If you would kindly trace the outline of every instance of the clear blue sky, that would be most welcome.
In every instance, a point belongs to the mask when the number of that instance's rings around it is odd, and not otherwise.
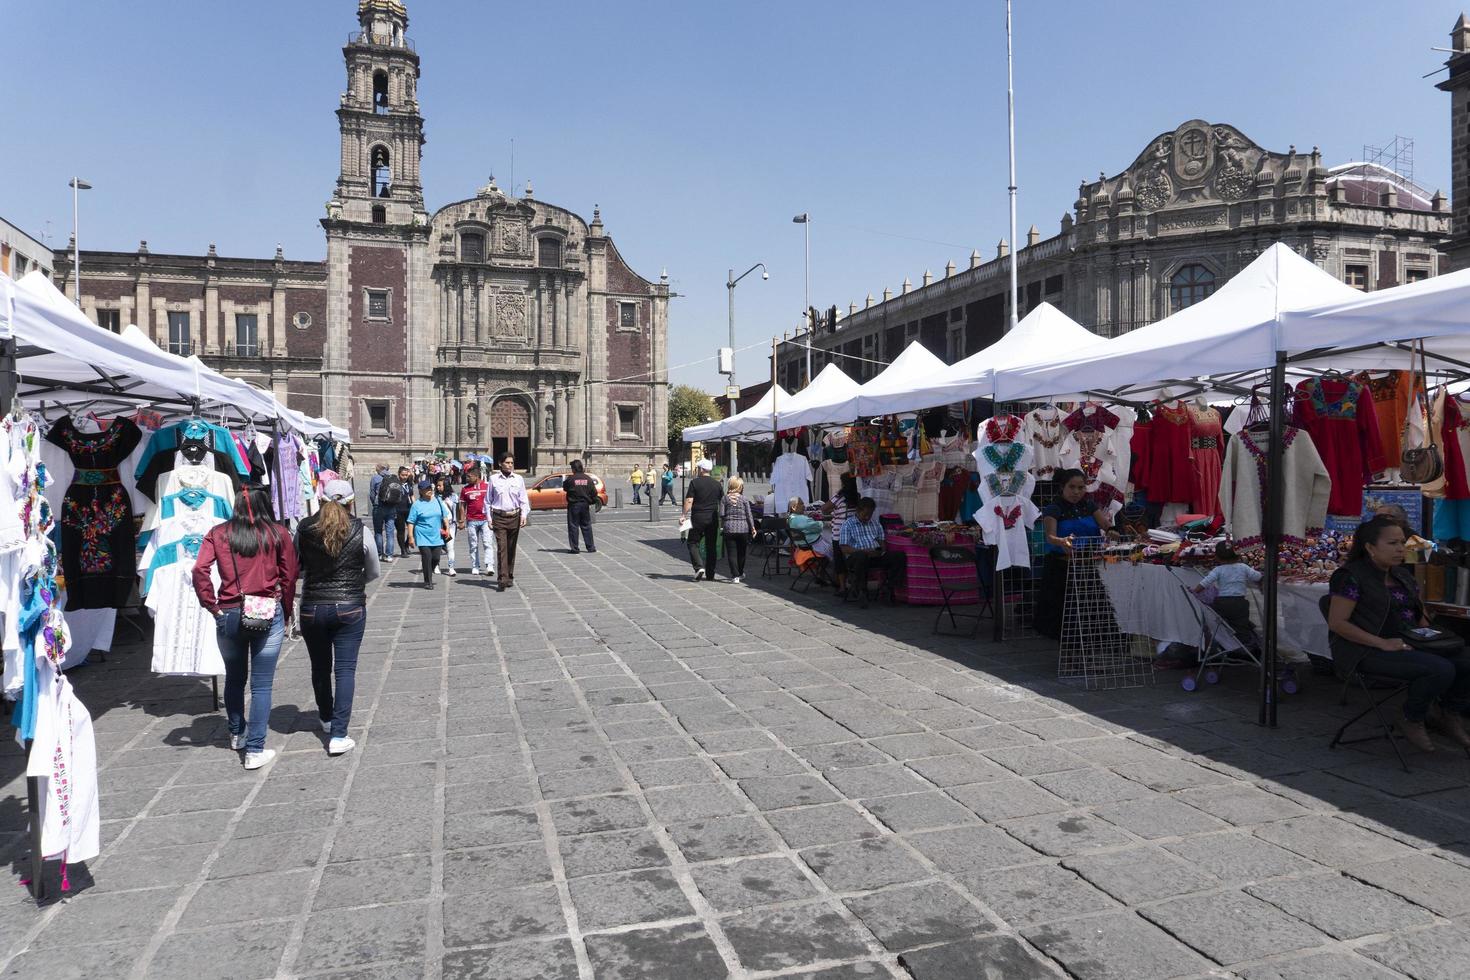
[[[1002,0],[900,4],[885,0],[715,3],[569,0],[555,5],[476,0],[408,0],[411,34],[423,59],[420,93],[428,137],[423,170],[430,209],[471,195],[491,171],[507,186],[514,138],[516,184],[533,179],[536,196],[590,215],[595,202],[625,258],[650,280],[666,267],[678,296],[671,305],[671,365],[703,360],[726,341],[726,270],[766,261],[772,279],[747,278],[737,290],[738,344],[755,344],[796,325],[803,305],[801,211],[812,212],[812,304],[842,306],[979,251],[988,258],[1006,232],[1005,55]],[[62,248],[71,227],[70,173],[94,182],[83,203],[83,247],[201,252],[214,240],[223,255],[268,257],[280,241],[288,258],[322,259],[321,216],[339,165],[334,109],[346,82],[340,48],[355,24],[356,0],[46,0],[3,0],[5,145],[0,157],[0,215]],[[1347,161],[1400,133],[1415,138],[1418,182],[1449,193],[1448,96],[1420,76],[1441,65],[1457,2],[1238,0],[1197,8],[1167,0],[1015,0],[1019,223],[1053,235],[1081,180],[1124,169],[1151,138],[1192,117],[1231,123],[1268,149],[1321,147],[1328,165]],[[719,389],[711,360],[673,372],[673,379]],[[767,363],[758,350],[739,357],[741,382],[754,382]]]

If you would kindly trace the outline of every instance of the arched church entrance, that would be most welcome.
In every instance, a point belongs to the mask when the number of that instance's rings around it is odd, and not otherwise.
[[[492,456],[497,460],[507,451],[513,453],[517,469],[527,470],[532,466],[531,451],[531,418],[529,406],[519,398],[498,398],[493,404],[490,415],[490,444]]]

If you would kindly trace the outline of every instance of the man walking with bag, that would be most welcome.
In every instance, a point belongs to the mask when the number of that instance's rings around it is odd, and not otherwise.
[[[514,585],[514,567],[519,530],[527,524],[531,508],[524,480],[515,471],[515,461],[511,452],[505,452],[499,462],[499,469],[490,480],[489,505],[497,549],[498,583],[500,592]]]
[[[588,553],[595,553],[591,514],[591,509],[597,497],[596,479],[586,473],[582,459],[573,459],[570,464],[572,472],[563,482],[567,503],[567,524],[571,554],[579,553],[578,530]]]

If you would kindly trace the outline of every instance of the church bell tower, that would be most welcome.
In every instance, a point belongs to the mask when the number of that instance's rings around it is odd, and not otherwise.
[[[423,121],[417,98],[420,58],[406,32],[409,14],[402,0],[358,0],[358,28],[342,50],[348,81],[336,111],[340,141],[340,171],[322,223],[327,237],[327,337],[323,357],[324,408],[332,418],[344,420],[353,435],[357,458],[365,462],[396,459],[432,444],[432,353],[416,337],[430,321],[428,243],[430,219],[425,209],[421,172]]]

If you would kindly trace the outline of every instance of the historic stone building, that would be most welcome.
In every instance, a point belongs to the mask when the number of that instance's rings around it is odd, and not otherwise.
[[[1368,291],[1431,276],[1442,270],[1439,251],[1448,239],[1451,215],[1443,194],[1427,192],[1388,169],[1367,163],[1324,167],[1319,151],[1275,153],[1260,147],[1233,126],[1192,119],[1150,141],[1126,170],[1081,183],[1073,208],[1061,218],[1059,233],[1043,241],[1034,226],[1017,257],[1021,316],[1045,300],[1103,336],[1113,336],[1154,321],[1206,297],[1274,242],[1281,241],[1351,285]],[[997,341],[1008,325],[1008,244],[1002,240],[992,261],[972,253],[968,268],[957,272],[952,262],[937,279],[926,272],[917,288],[906,279],[897,294],[885,289],[880,300],[850,305],[846,316],[831,317],[816,331],[814,371],[834,359],[855,378],[868,379],[915,338],[950,363]],[[782,384],[793,389],[804,383],[805,353],[789,344],[779,358]]]
[[[207,363],[271,388],[293,407],[349,427],[359,460],[393,459],[436,450],[514,452],[520,467],[544,470],[585,455],[594,469],[613,473],[663,453],[667,443],[667,279],[651,282],[631,271],[595,211],[590,224],[572,211],[535,199],[529,182],[520,198],[503,191],[492,180],[474,196],[428,212],[420,174],[425,121],[416,95],[421,59],[407,35],[408,14],[400,0],[359,0],[359,29],[343,48],[348,82],[337,109],[341,165],[325,216],[326,261],[307,262],[234,258],[152,254],[144,241],[134,253],[83,251],[82,307],[96,322],[113,330],[135,321],[167,350],[199,354]],[[66,282],[71,263],[57,256],[57,279]]]

